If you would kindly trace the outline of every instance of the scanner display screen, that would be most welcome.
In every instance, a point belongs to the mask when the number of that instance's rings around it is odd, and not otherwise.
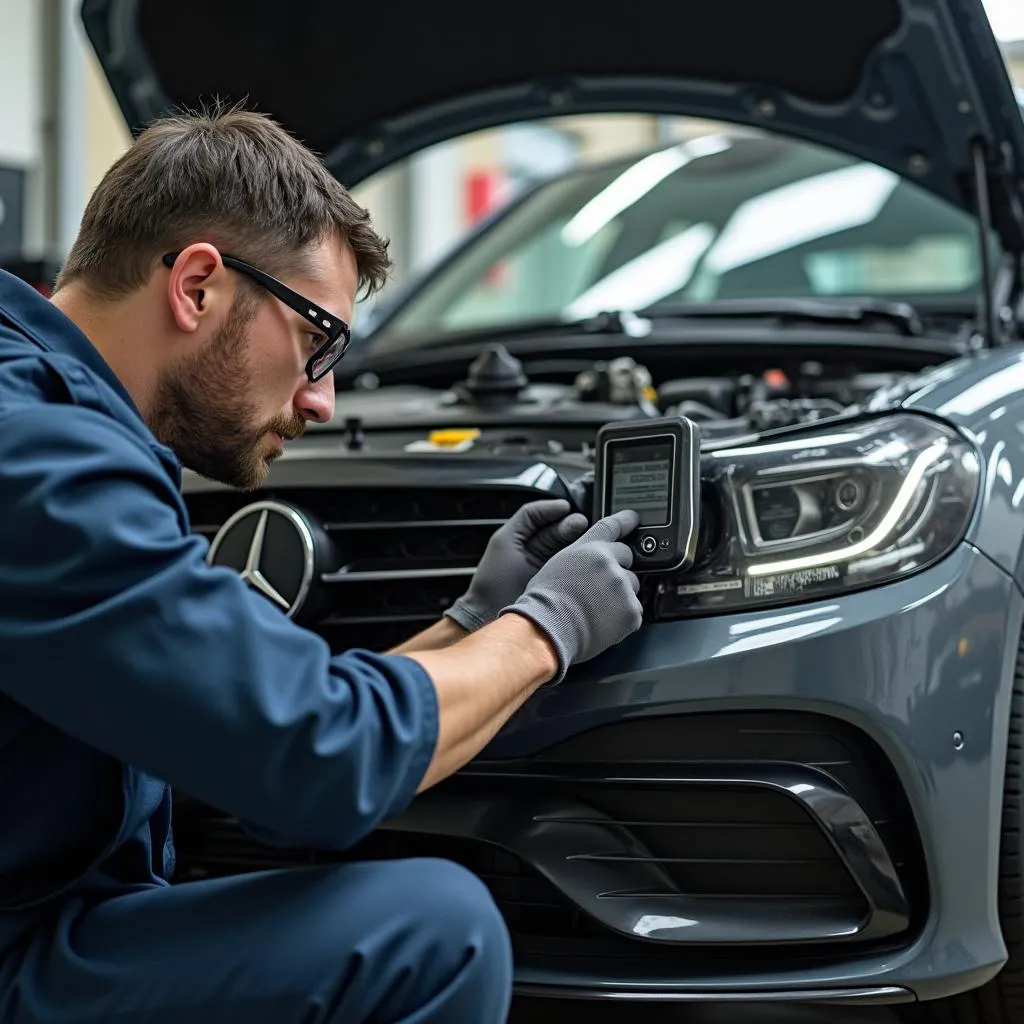
[[[607,514],[630,508],[638,513],[641,526],[665,526],[669,524],[673,447],[672,438],[653,440],[645,438],[636,440],[611,442],[608,453],[610,482]]]

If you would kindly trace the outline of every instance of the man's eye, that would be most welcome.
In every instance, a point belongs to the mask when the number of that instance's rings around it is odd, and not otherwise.
[[[325,336],[319,333],[313,332],[309,332],[307,336],[310,351],[314,352],[324,344],[327,340]]]

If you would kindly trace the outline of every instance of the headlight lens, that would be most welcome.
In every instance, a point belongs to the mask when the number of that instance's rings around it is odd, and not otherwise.
[[[704,457],[703,555],[689,574],[659,579],[654,596],[654,616],[661,619],[807,600],[889,582],[925,568],[948,554],[964,538],[980,489],[980,461],[972,445],[953,429],[921,417],[902,414],[844,424],[768,443],[719,450]]]

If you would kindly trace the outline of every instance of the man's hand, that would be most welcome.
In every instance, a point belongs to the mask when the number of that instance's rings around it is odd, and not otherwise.
[[[495,619],[500,611],[520,597],[538,570],[554,555],[583,534],[588,524],[584,515],[570,512],[570,503],[561,499],[533,501],[523,506],[491,537],[468,589],[444,614],[468,632],[472,632]]]
[[[531,619],[548,637],[558,655],[559,669],[554,681],[562,678],[570,665],[593,658],[637,630],[642,623],[642,606],[638,598],[639,582],[632,570],[633,552],[622,540],[638,526],[639,518],[635,511],[625,510],[599,520],[576,541],[557,553],[535,574],[522,596],[504,610]]]

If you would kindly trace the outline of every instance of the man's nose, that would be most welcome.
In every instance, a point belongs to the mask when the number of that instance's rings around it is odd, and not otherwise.
[[[296,397],[295,404],[296,410],[305,420],[320,423],[328,422],[333,416],[335,405],[335,389],[333,373],[328,373],[325,377],[314,383],[309,383],[300,390]]]

